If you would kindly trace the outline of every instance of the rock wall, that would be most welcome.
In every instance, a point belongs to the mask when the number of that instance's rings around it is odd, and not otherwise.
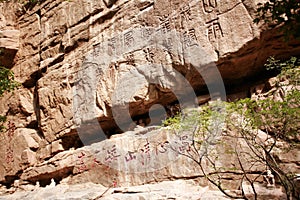
[[[116,107],[128,103],[131,115],[140,125],[149,123],[147,114],[152,105],[161,104],[166,107],[177,100],[171,85],[177,84],[173,79],[178,71],[193,88],[201,103],[205,102],[213,96],[207,97],[206,80],[202,73],[209,75],[210,64],[216,65],[228,91],[235,85],[241,84],[243,79],[250,80],[260,78],[259,74],[264,71],[263,64],[269,55],[277,55],[284,58],[300,54],[300,43],[295,41],[285,42],[277,29],[265,30],[262,25],[258,26],[252,23],[257,1],[251,0],[214,0],[190,1],[174,0],[170,1],[160,0],[125,0],[109,1],[84,0],[82,1],[47,0],[35,5],[31,5],[13,2],[0,3],[1,14],[0,49],[1,47],[0,62],[14,71],[16,78],[22,85],[18,90],[1,98],[0,113],[8,116],[8,131],[1,135],[0,156],[0,182],[7,184],[20,177],[35,181],[29,173],[31,167],[42,165],[58,153],[73,148],[77,148],[83,145],[76,131],[82,130],[93,137],[95,130],[92,124],[87,131],[86,126],[77,127],[96,118],[107,136],[121,132],[113,118],[112,103],[113,93],[118,89],[118,81],[124,80],[124,88],[129,88],[135,84],[143,88],[135,91],[132,98],[121,98]],[[77,93],[72,92],[78,88],[78,77],[82,71],[81,77],[94,83],[92,93],[86,90],[79,94],[80,99],[85,99],[85,95],[91,95],[89,99],[95,111],[91,115],[75,118],[74,99]],[[180,43],[172,44],[172,37],[162,39],[163,48],[145,46],[133,49],[130,43],[144,39],[129,31],[134,29],[147,30],[143,27],[152,27],[145,34],[151,35],[151,29],[165,37],[174,32],[179,35]],[[183,52],[189,48],[198,48],[204,52],[201,58],[204,63],[200,71],[195,66],[193,55],[189,57]],[[150,66],[154,63],[160,67],[138,71],[140,79],[126,79],[126,75],[146,64]],[[73,165],[62,169],[62,174],[73,174]],[[160,77],[155,84],[149,84],[149,77],[156,73],[155,77]],[[84,72],[91,66],[96,66],[97,72],[90,74]],[[98,75],[99,80],[94,80],[94,73]],[[51,172],[45,172],[46,180]],[[104,62],[101,58],[112,59]],[[206,95],[203,102],[202,94]],[[179,91],[185,90],[183,86]]]

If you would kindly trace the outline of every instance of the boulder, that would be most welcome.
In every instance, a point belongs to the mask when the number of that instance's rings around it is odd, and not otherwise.
[[[10,176],[14,176],[19,171],[29,166],[29,165],[33,165],[37,163],[35,151],[39,148],[39,141],[35,139],[39,137],[37,134],[36,130],[32,129],[22,128],[18,128],[16,129],[11,125],[9,129],[5,132],[1,134],[1,141],[6,141],[1,147],[1,159],[0,176],[0,180],[5,182],[10,180],[6,179]]]
[[[28,164],[32,166],[33,165],[37,163],[36,153],[30,150],[31,149],[26,149],[22,152],[21,157],[22,161],[24,164]]]
[[[0,32],[0,62],[2,66],[11,67],[12,67],[14,58],[19,48],[19,39],[20,31],[18,30],[3,30],[1,31]]]
[[[61,140],[57,140],[57,141],[52,142],[51,146],[51,150],[52,154],[58,153],[59,152],[64,151],[64,149],[62,145],[62,141]]]

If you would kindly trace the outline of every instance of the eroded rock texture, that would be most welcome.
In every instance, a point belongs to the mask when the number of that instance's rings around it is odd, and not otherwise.
[[[126,130],[120,130],[114,121],[112,108],[129,108],[130,116],[140,125],[150,124],[148,112],[152,105],[161,104],[167,108],[178,100],[174,93],[175,87],[178,93],[184,91],[185,86],[178,86],[176,77],[181,76],[188,81],[200,103],[206,102],[216,94],[207,95],[207,84],[213,84],[216,78],[211,69],[216,66],[228,91],[239,84],[261,78],[260,74],[264,71],[263,64],[269,55],[279,55],[283,58],[300,54],[300,44],[296,41],[284,42],[282,34],[276,29],[264,31],[263,27],[253,24],[254,11],[259,1],[247,0],[203,0],[199,1],[165,0],[116,0],[85,0],[81,1],[47,0],[40,4],[29,6],[10,2],[1,4],[0,35],[0,47],[4,54],[0,54],[0,62],[14,71],[17,80],[23,85],[12,94],[7,94],[1,99],[0,112],[7,115],[10,125],[8,131],[1,135],[0,156],[0,183],[10,184],[19,177],[33,182],[39,179],[49,182],[51,177],[59,179],[70,174],[81,173],[85,170],[76,170],[76,161],[78,154],[68,149],[82,147],[82,143],[75,129],[79,127],[80,136],[90,143],[97,141],[99,126],[106,136],[130,130],[130,126],[125,126]],[[181,172],[172,172],[166,171],[163,175],[167,178],[181,176]],[[146,38],[155,42],[155,33],[162,44],[149,46]],[[139,183],[156,180],[144,180],[135,182]],[[128,123],[127,118],[121,124]],[[139,35],[134,30],[140,30]],[[138,88],[135,92],[132,88]]]

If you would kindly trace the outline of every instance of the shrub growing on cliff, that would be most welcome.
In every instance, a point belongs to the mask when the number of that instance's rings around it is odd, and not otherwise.
[[[255,19],[254,20],[255,23],[260,23],[258,22],[262,21],[266,22],[269,26],[276,26],[281,24],[285,25],[283,30],[286,36],[291,36],[291,35],[297,38],[300,38],[300,1],[298,0],[269,0],[265,3],[260,3],[258,4],[257,15]]]
[[[255,156],[254,160],[251,160],[251,165],[261,164],[265,164],[267,168],[271,170],[278,178],[281,184],[285,189],[288,199],[292,199],[292,197],[299,198],[300,194],[295,188],[295,184],[290,176],[290,172],[280,166],[274,154],[274,150],[289,151],[295,148],[299,148],[299,143],[298,139],[300,128],[300,90],[290,90],[283,99],[283,101],[275,101],[269,98],[261,100],[257,100],[245,99],[231,104],[231,108],[234,113],[238,113],[242,118],[242,123],[237,124],[230,122],[229,125],[231,130],[238,132],[241,137],[245,140],[248,147]],[[259,130],[263,130],[267,134],[267,138],[259,139]],[[286,141],[285,146],[281,147],[277,144],[281,141]],[[253,184],[255,181],[255,177],[250,183]],[[252,127],[250,129],[246,127]]]
[[[9,92],[15,89],[18,85],[18,84],[14,79],[14,73],[10,70],[4,67],[0,67],[0,98],[5,92]]]
[[[217,102],[207,105],[196,111],[180,116],[165,121],[165,125],[169,125],[178,135],[181,132],[190,132],[192,136],[192,140],[188,151],[182,152],[176,151],[179,153],[190,158],[198,164],[201,171],[210,183],[214,184],[218,188],[226,195],[232,198],[248,198],[243,189],[243,183],[247,183],[251,187],[254,194],[254,198],[257,199],[258,195],[254,186],[263,175],[264,171],[256,171],[262,167],[271,170],[285,189],[288,199],[296,198],[300,198],[300,192],[296,190],[295,184],[289,171],[281,166],[274,155],[274,151],[279,149],[288,151],[294,148],[299,148],[300,122],[300,89],[299,91],[300,69],[296,57],[284,63],[278,61],[271,57],[267,62],[266,67],[272,69],[276,68],[282,71],[277,77],[275,87],[266,93],[262,98],[255,100],[248,98],[240,100],[236,102],[227,103],[223,102],[227,112],[219,112],[222,102]],[[227,191],[226,188],[228,177],[234,175],[240,177],[241,182],[240,186],[241,190],[241,194],[235,194]],[[227,156],[235,159],[236,165],[220,166],[220,151],[216,149],[222,147]],[[227,139],[227,143],[221,143],[219,131],[222,131],[222,137]],[[275,92],[282,94],[281,99],[273,99]],[[284,147],[277,145],[282,141],[286,141]],[[214,117],[220,118],[216,121]],[[227,144],[229,140],[232,144]]]
[[[19,84],[14,80],[14,75],[12,71],[4,67],[1,67],[0,65],[0,98],[6,92],[10,92],[16,88]],[[0,115],[0,133],[4,128],[3,124],[6,120],[6,117]]]

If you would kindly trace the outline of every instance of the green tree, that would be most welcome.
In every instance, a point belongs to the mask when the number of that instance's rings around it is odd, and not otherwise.
[[[0,97],[2,97],[6,92],[10,92],[14,90],[17,86],[18,88],[19,83],[14,80],[14,73],[10,70],[4,67],[1,67],[0,65]],[[6,122],[6,117],[1,115],[0,116],[0,133],[5,128],[4,125],[5,120]]]
[[[300,121],[300,93],[299,89],[300,71],[299,63],[297,58],[292,58],[288,61],[282,63],[271,57],[265,66],[270,69],[278,68],[282,72],[277,76],[275,87],[263,95],[261,99],[254,100],[249,98],[230,103],[220,102],[212,102],[208,105],[204,106],[197,110],[166,120],[165,124],[172,128],[177,135],[188,132],[192,135],[189,151],[178,151],[176,147],[172,149],[196,162],[206,179],[226,195],[231,198],[239,198],[248,199],[248,197],[243,189],[243,184],[249,184],[254,194],[254,199],[258,199],[260,195],[256,193],[255,184],[259,184],[259,178],[263,178],[264,171],[256,171],[262,167],[266,169],[271,170],[284,188],[288,199],[300,199],[300,193],[296,188],[293,178],[293,174],[279,164],[274,153],[276,150],[289,151],[295,148],[299,149]],[[240,193],[234,193],[226,190],[227,180],[233,174],[240,179]],[[229,164],[225,166],[220,166],[220,157],[227,157],[235,160],[236,165]],[[282,94],[282,99],[275,100],[271,97],[278,93]],[[227,140],[223,144],[220,135]],[[220,156],[220,152],[224,152],[229,155]],[[280,146],[284,140],[285,147]],[[219,111],[225,108],[226,112]],[[229,145],[227,141],[231,141]]]
[[[300,38],[300,1],[298,0],[269,0],[265,3],[259,3],[258,6],[259,6],[256,13],[257,14],[255,19],[254,20],[255,23],[260,23],[258,22],[263,21],[267,23],[271,27],[283,24],[283,30],[284,32],[287,37],[292,36],[296,38]]]

